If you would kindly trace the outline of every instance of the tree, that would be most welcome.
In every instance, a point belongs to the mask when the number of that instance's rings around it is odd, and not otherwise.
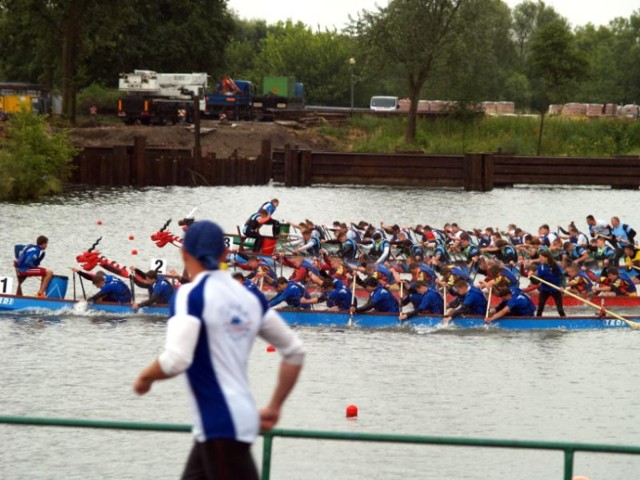
[[[7,200],[30,199],[49,194],[58,193],[62,190],[62,182],[70,175],[72,158],[77,152],[64,133],[49,133],[44,117],[25,111],[13,115],[6,125],[6,138],[0,145],[0,199]]]
[[[529,42],[536,30],[548,23],[562,18],[553,8],[548,6],[541,0],[536,1],[526,0],[514,7],[512,13],[513,19],[512,32],[516,43],[521,66],[525,65],[527,61]]]
[[[259,42],[259,51],[255,59],[252,77],[255,82],[261,82],[263,77],[271,75],[294,77],[305,84],[305,92],[308,103],[331,104],[347,104],[349,97],[350,74],[348,61],[354,54],[354,43],[351,38],[334,30],[315,31],[303,24],[288,21],[269,26],[266,38]]]
[[[587,62],[582,53],[577,49],[574,36],[565,20],[554,20],[539,28],[534,34],[531,40],[529,61],[530,77],[534,86],[533,97],[533,103],[541,118],[538,143],[538,156],[542,150],[542,139],[544,124],[544,118],[550,103],[563,103],[575,89],[577,81],[586,71]]]
[[[366,11],[361,14],[355,28],[358,32],[363,46],[368,50],[370,62],[381,63],[392,61],[398,65],[404,75],[409,94],[410,106],[405,141],[411,143],[415,142],[417,122],[417,108],[421,90],[431,74],[435,62],[439,60],[444,51],[443,44],[450,34],[452,24],[460,7],[468,0],[391,0],[388,6],[373,12]]]
[[[511,9],[501,0],[469,0],[461,6],[454,21],[450,36],[443,44],[444,54],[434,63],[433,72],[425,87],[427,98],[438,98],[458,101],[465,105],[485,100],[512,100],[511,96],[505,98],[504,86],[516,63],[515,46],[510,34],[511,24]]]

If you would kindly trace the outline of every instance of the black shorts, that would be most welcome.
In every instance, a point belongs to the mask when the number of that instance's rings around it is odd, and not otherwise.
[[[181,478],[186,480],[258,480],[258,473],[250,451],[250,444],[228,439],[214,439],[204,442],[195,442],[191,451],[184,471]]]

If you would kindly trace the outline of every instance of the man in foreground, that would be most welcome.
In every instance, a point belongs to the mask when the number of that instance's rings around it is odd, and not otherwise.
[[[304,358],[304,350],[302,344],[277,313],[258,297],[247,290],[219,267],[226,257],[223,232],[218,225],[208,221],[201,221],[193,224],[185,234],[182,253],[185,266],[193,281],[181,287],[172,300],[171,317],[168,322],[165,350],[154,362],[142,371],[134,384],[134,391],[140,395],[147,393],[155,381],[170,378],[186,371],[194,412],[193,432],[195,441],[182,478],[187,479],[231,478],[241,480],[257,480],[258,474],[250,453],[250,446],[257,436],[259,429],[270,430],[276,425],[283,404],[296,383]],[[249,389],[247,374],[247,362],[253,342],[258,335],[276,347],[283,357],[277,385],[269,405],[258,412]]]

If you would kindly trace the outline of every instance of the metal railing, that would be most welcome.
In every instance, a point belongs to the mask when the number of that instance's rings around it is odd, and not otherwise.
[[[272,450],[274,437],[308,439],[389,443],[418,444],[449,446],[460,446],[490,448],[562,451],[564,455],[564,480],[571,480],[573,476],[574,458],[576,452],[640,455],[640,446],[631,446],[562,442],[469,438],[433,436],[316,431],[308,431],[281,429],[261,433],[264,438],[263,445],[262,480],[270,480]],[[191,425],[95,420],[11,416],[0,416],[0,424],[102,429],[166,432],[191,432]]]

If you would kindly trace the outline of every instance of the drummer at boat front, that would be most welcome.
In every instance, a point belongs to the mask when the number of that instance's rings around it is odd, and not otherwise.
[[[51,269],[40,267],[40,263],[44,258],[46,250],[48,246],[48,237],[41,235],[36,238],[36,244],[31,244],[24,247],[16,259],[15,264],[20,277],[41,277],[41,284],[37,294],[38,297],[44,297],[48,285],[54,275]]]
[[[454,287],[461,299],[460,304],[457,308],[449,310],[443,320],[445,324],[450,322],[454,318],[463,315],[485,315],[487,307],[487,299],[481,290],[474,286],[471,286],[467,280],[460,278],[455,281]]]
[[[488,317],[484,319],[485,323],[489,323],[495,320],[502,318],[507,315],[514,317],[530,317],[534,316],[536,308],[533,302],[524,292],[520,291],[515,292],[508,287],[503,287],[496,288],[496,296],[502,299],[501,303],[494,309],[490,309],[494,312]]]
[[[136,312],[139,309],[158,304],[164,305],[168,305],[174,292],[173,286],[164,275],[160,275],[156,270],[150,270],[145,274],[145,278],[141,281],[146,284],[149,291],[149,298],[141,303],[133,302],[132,307]]]

